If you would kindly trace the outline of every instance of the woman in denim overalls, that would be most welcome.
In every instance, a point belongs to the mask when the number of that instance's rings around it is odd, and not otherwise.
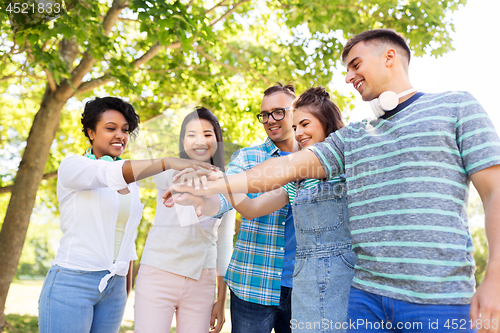
[[[341,175],[335,179],[324,181],[313,179],[287,184],[281,188],[263,194],[253,199],[243,194],[233,194],[234,207],[246,218],[250,219],[271,213],[289,203],[293,205],[293,215],[297,244],[292,294],[292,314],[291,327],[294,332],[344,332],[347,327],[346,321],[348,297],[357,259],[352,249],[346,193],[345,175]],[[293,120],[296,140],[303,149],[323,140],[331,133],[344,126],[339,109],[330,99],[329,95],[322,86],[308,89],[291,104],[294,114]]]
[[[357,260],[356,256],[352,250],[351,238],[348,221],[349,217],[347,207],[345,178],[342,174],[340,182],[328,181],[322,182],[311,188],[304,188],[299,184],[293,207],[293,211],[297,245],[295,268],[293,278],[292,301],[292,329],[298,332],[302,331],[311,332],[344,332],[347,326],[345,322],[349,292],[354,273],[354,266]]]

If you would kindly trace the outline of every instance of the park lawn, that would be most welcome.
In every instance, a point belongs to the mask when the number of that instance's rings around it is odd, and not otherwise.
[[[7,324],[5,330],[0,333],[38,333],[38,300],[43,283],[43,279],[38,279],[34,280],[18,280],[13,282],[10,287],[5,310]],[[133,308],[135,293],[133,289],[128,299],[124,317],[119,333],[133,333],[134,328],[133,323]],[[222,333],[231,331],[230,327],[229,300],[226,306],[226,322],[221,332]],[[175,327],[172,327],[171,333],[175,333]]]
[[[37,279],[33,280],[18,280],[13,282],[10,287],[5,310],[7,323],[6,328],[2,333],[38,333],[38,299],[43,283],[43,279]],[[133,333],[133,298],[127,302],[127,307],[120,333]]]

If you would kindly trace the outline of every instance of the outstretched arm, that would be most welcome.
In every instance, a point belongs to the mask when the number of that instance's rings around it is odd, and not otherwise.
[[[477,290],[471,301],[471,306],[470,315],[473,325],[480,322],[482,326],[477,333],[485,333],[483,332],[495,333],[500,332],[500,285],[498,282],[500,279],[500,165],[496,165],[482,170],[475,173],[470,177],[480,196],[483,204],[485,215],[485,227],[489,250],[489,256],[485,276],[483,281]]]
[[[184,185],[175,185],[170,189],[177,192],[187,192],[198,195],[209,196],[215,194],[226,194],[230,200],[233,193],[254,193],[267,192],[278,188],[292,181],[310,178],[315,179],[320,179],[325,178],[326,174],[319,160],[314,153],[308,150],[305,150],[281,157],[269,159],[262,163],[244,172],[208,182],[206,189],[195,190],[193,187]],[[172,194],[168,190],[163,196],[164,200]]]
[[[283,207],[288,203],[289,199],[288,195],[283,188],[281,188],[265,193],[252,199],[245,194],[233,194],[232,206],[245,218],[249,220],[262,216],[270,214]],[[227,194],[226,197],[231,203],[231,200]]]
[[[191,168],[196,170],[201,169],[215,170],[215,167],[208,163],[193,160],[170,157],[165,158],[160,158],[148,160],[128,160],[124,162],[122,169],[123,175],[125,180],[128,184],[160,173],[168,169],[183,170],[187,168]]]

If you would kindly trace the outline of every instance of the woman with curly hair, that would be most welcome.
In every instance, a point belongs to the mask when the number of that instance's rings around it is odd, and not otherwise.
[[[139,122],[139,117],[131,105],[116,97],[95,98],[86,104],[82,117],[83,132],[91,142],[91,146],[83,156],[70,156],[63,160],[58,171],[57,194],[59,205],[62,236],[59,249],[45,280],[39,300],[39,331],[43,333],[82,332],[102,333],[118,332],[122,319],[130,286],[127,282],[126,276],[130,271],[132,261],[137,259],[134,241],[136,228],[141,220],[143,205],[140,201],[137,181],[169,169],[200,168],[212,168],[208,163],[171,157],[136,161],[124,160],[120,158],[127,146],[130,137],[135,135]]]

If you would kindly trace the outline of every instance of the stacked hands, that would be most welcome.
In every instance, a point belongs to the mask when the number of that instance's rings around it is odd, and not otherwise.
[[[164,205],[167,207],[171,207],[176,203],[185,206],[193,206],[198,216],[201,216],[204,209],[207,204],[206,198],[214,194],[210,192],[208,183],[224,177],[224,173],[216,167],[207,168],[201,167],[196,169],[189,167],[179,171],[177,171],[173,178],[174,185],[171,186],[162,196]]]

